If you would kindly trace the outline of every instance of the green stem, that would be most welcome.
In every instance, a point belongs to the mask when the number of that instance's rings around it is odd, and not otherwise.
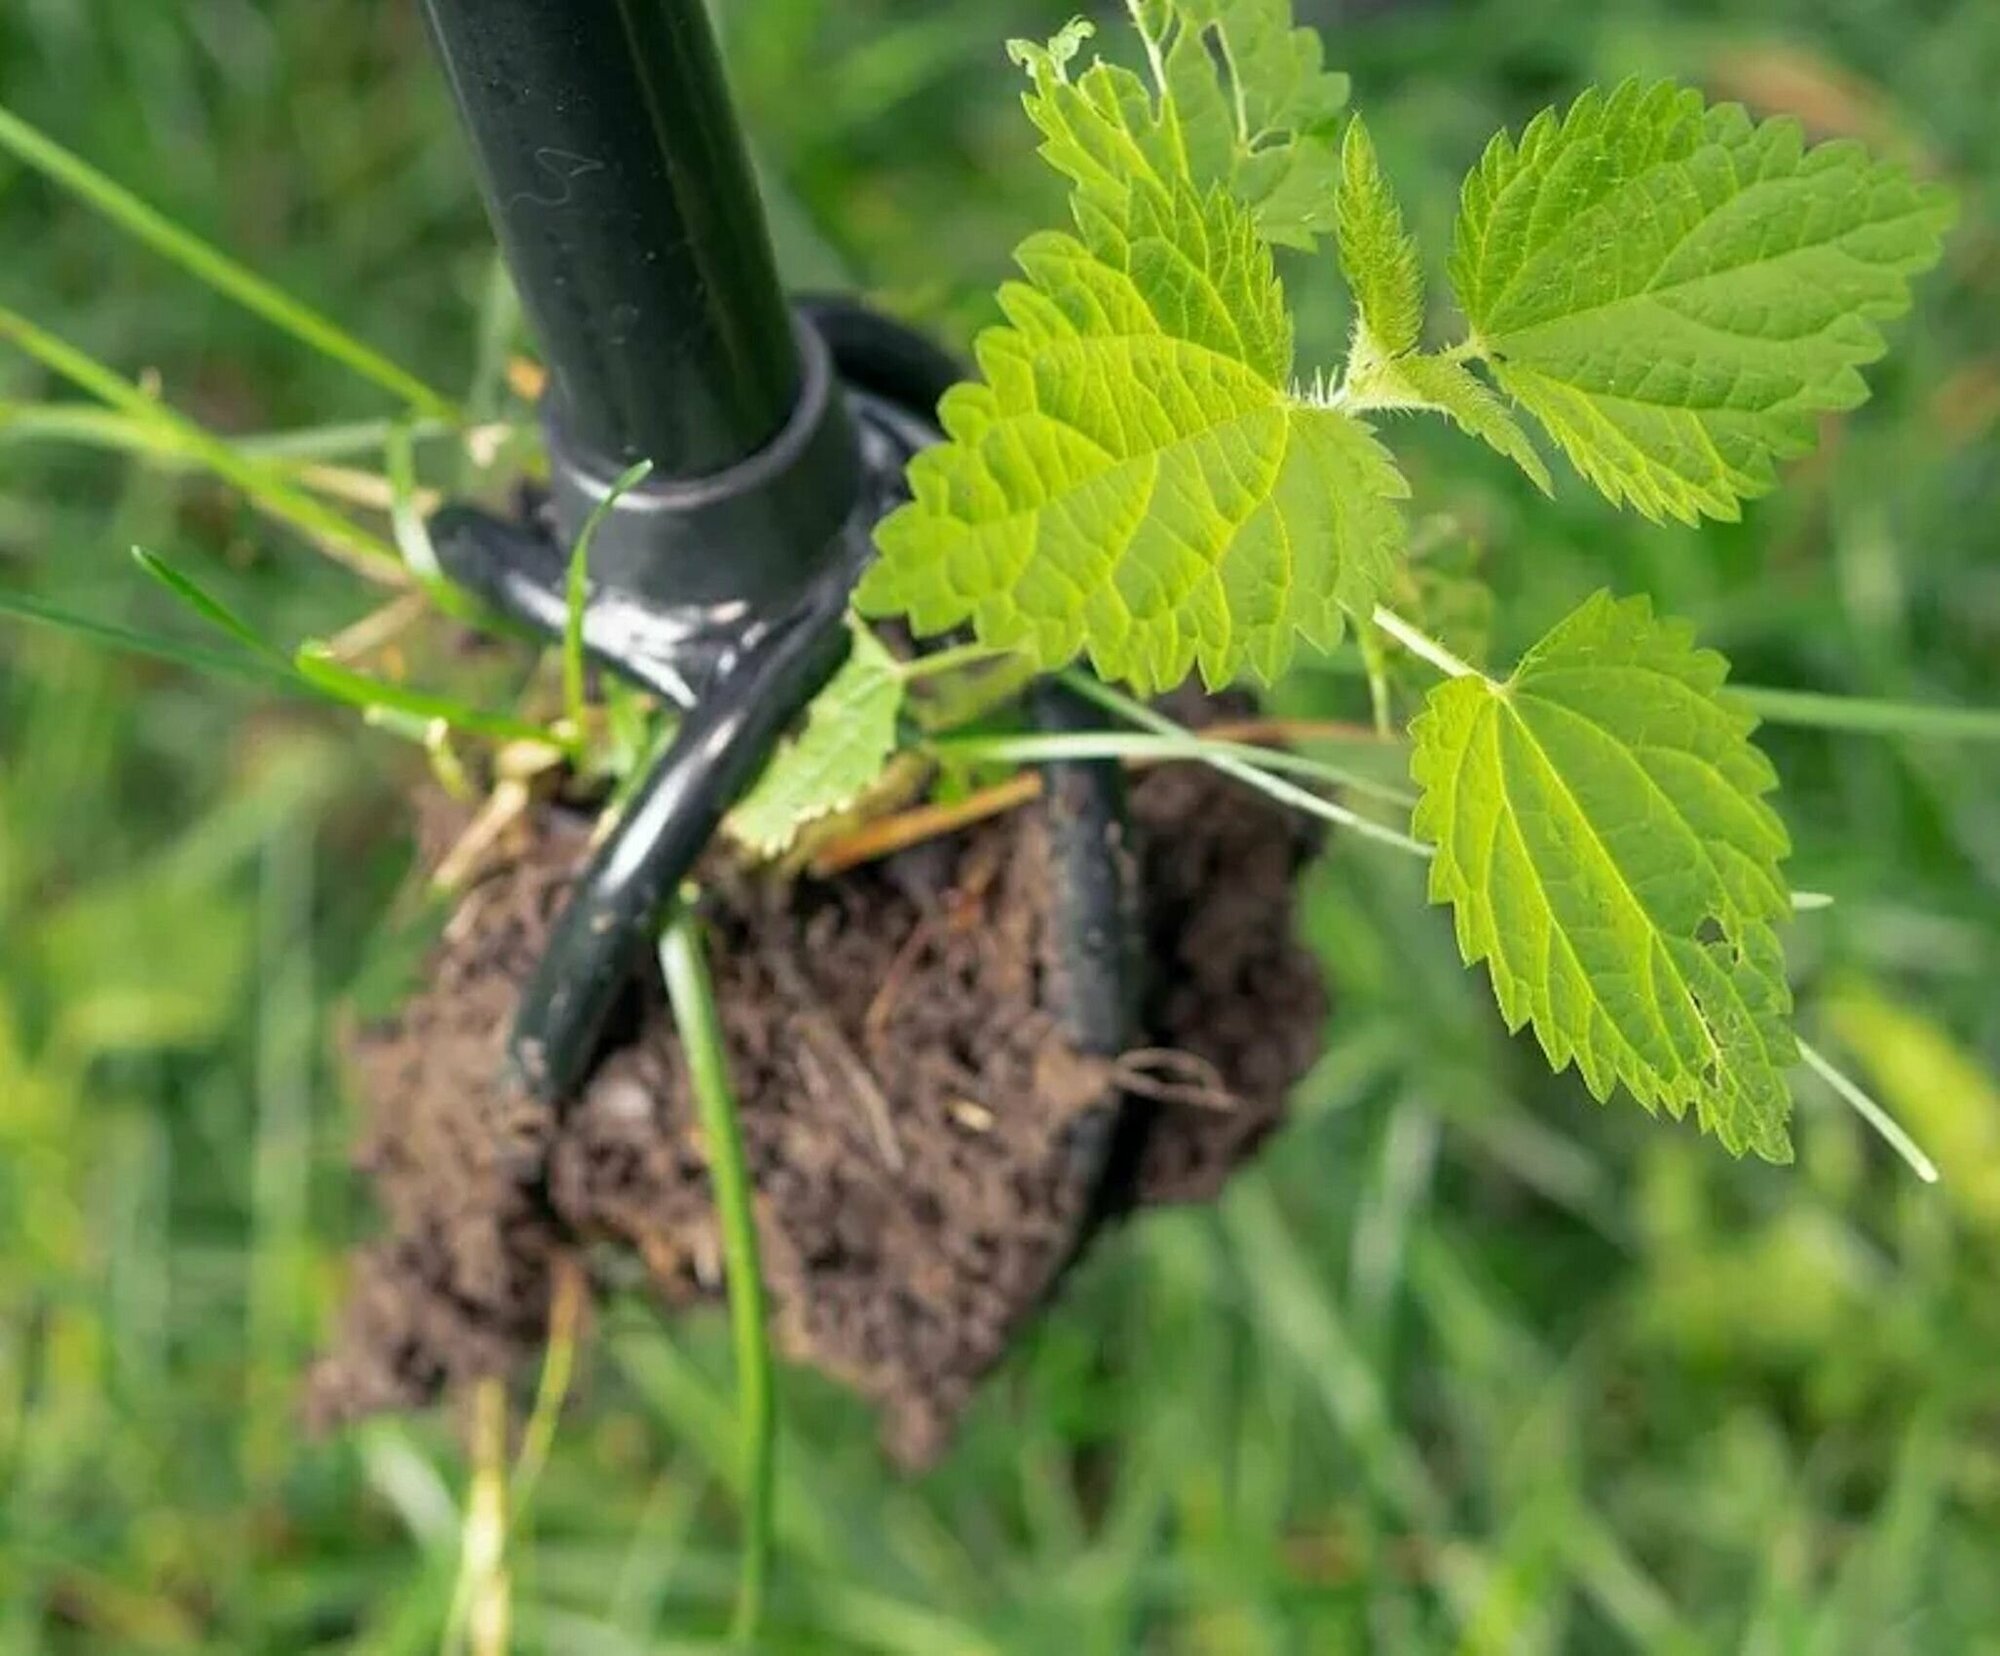
[[[1397,830],[1390,828],[1297,786],[1219,748],[1221,744],[1202,742],[1196,734],[1074,668],[1057,675],[1062,683],[1078,695],[1143,728],[1187,744],[1191,756],[1294,809],[1427,860],[1435,855],[1432,848]]]
[[[1414,654],[1450,677],[1485,677],[1478,670],[1449,650],[1443,645],[1385,607],[1377,605],[1370,616],[1373,624]]]
[[[406,566],[423,589],[444,612],[469,622],[474,610],[444,575],[423,514],[418,508],[414,433],[407,425],[391,424],[382,442],[385,471],[390,490],[390,519],[392,536]]]
[[[685,888],[662,933],[659,955],[672,1007],[686,1054],[699,1122],[705,1139],[720,1226],[740,1402],[746,1530],[732,1640],[739,1648],[754,1649],[763,1613],[774,1530],[775,1416],[772,1363],[750,1181],[735,1099],[728,1075],[719,1013],[692,904],[693,892]]]
[[[382,453],[393,431],[402,430],[411,441],[422,442],[464,435],[458,426],[440,418],[427,416],[418,418],[390,417],[330,423],[325,425],[256,433],[235,438],[233,446],[246,455],[270,461],[336,461]]]
[[[643,459],[624,471],[588,514],[571,553],[566,576],[566,611],[561,656],[565,709],[580,752],[586,726],[584,633],[583,626],[589,595],[588,561],[590,548],[601,525],[622,496],[651,473],[652,461]]]
[[[83,160],[4,108],[0,108],[0,146],[111,220],[114,224],[220,293],[310,347],[354,370],[424,413],[455,421],[457,412],[449,400],[328,319],[178,225]]]
[[[1851,697],[1814,692],[1735,685],[1734,694],[1766,722],[1859,734],[1876,734],[1981,741],[2000,741],[2000,709],[1967,708]]]
[[[532,1502],[533,1494],[553,1449],[559,1422],[574,1374],[578,1327],[586,1292],[583,1267],[573,1259],[559,1259],[552,1292],[549,1334],[537,1389],[509,1482],[510,1521],[518,1524]]]
[[[451,697],[384,681],[351,669],[328,654],[323,642],[313,641],[302,646],[293,657],[293,669],[309,686],[334,700],[351,705],[423,740],[423,733],[434,721],[495,743],[527,742],[542,746],[555,744],[548,729],[515,717],[485,711]]]
[[[30,402],[0,400],[0,439],[11,441],[51,440],[72,442],[148,459],[168,469],[190,470],[196,463],[193,457],[158,430],[157,425],[108,409],[77,402]],[[246,434],[229,438],[230,446],[245,458],[282,466],[347,460],[380,454],[398,429],[415,443],[450,438],[463,442],[469,434],[457,426],[437,418],[398,416],[348,421]],[[497,422],[477,430],[500,436],[513,429]]]
[[[930,751],[939,757],[963,761],[1026,764],[1065,760],[1118,759],[1209,762],[1219,756],[1231,757],[1264,771],[1297,776],[1407,807],[1415,806],[1414,797],[1401,789],[1368,776],[1293,752],[1190,734],[1186,739],[1157,733],[1075,732],[1050,734],[947,737],[929,743]]]

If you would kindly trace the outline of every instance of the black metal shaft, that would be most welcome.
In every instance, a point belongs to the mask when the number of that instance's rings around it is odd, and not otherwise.
[[[651,460],[658,479],[707,477],[762,449],[792,414],[800,389],[800,360],[757,193],[732,110],[703,0],[425,0],[426,13],[471,142],[490,215],[551,373],[551,415],[569,443],[612,474],[636,460]]]

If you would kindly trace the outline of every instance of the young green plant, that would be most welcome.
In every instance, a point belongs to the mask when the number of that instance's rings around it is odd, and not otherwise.
[[[1553,1068],[1574,1065],[1600,1100],[1620,1084],[1648,1109],[1695,1118],[1734,1152],[1789,1159],[1789,1073],[1800,1060],[1778,928],[1792,910],[1773,769],[1750,740],[1756,717],[1725,685],[1726,664],[1640,598],[1589,597],[1503,677],[1487,677],[1386,604],[1405,561],[1407,481],[1374,421],[1398,413],[1435,413],[1509,458],[1544,492],[1554,483],[1525,417],[1607,498],[1655,519],[1733,518],[1812,442],[1818,421],[1866,396],[1859,370],[1885,349],[1879,324],[1907,307],[1911,280],[1935,262],[1953,209],[1944,193],[1845,141],[1809,148],[1792,121],[1761,122],[1665,81],[1591,92],[1493,141],[1464,185],[1448,268],[1463,331],[1431,347],[1421,256],[1359,115],[1340,117],[1346,90],[1282,0],[1128,0],[1145,70],[1084,57],[1093,28],[1079,19],[1044,46],[1014,42],[1044,158],[1070,181],[1071,229],[1031,235],[975,353],[980,375],[943,399],[944,442],[910,465],[911,502],[884,522],[859,604],[927,635],[961,628],[1052,673],[1086,662],[1098,677],[1155,696],[1198,672],[1210,687],[1280,675],[1301,644],[1328,651],[1349,628],[1377,629],[1443,676],[1410,728],[1415,838],[1431,856],[1430,896],[1452,907],[1465,961],[1486,964],[1508,1025],[1532,1028]],[[1273,246],[1309,247],[1329,234],[1354,307],[1344,363],[1301,364]],[[1212,760],[1272,791],[1274,779],[1239,756]]]
[[[1789,840],[1769,800],[1776,776],[1751,741],[1756,714],[1842,728],[1990,738],[1993,714],[1726,689],[1724,663],[1640,600],[1591,596],[1503,676],[1484,673],[1425,627],[1403,508],[1412,491],[1379,422],[1434,413],[1508,458],[1543,492],[1555,487],[1534,427],[1609,499],[1655,519],[1733,518],[1812,442],[1821,418],[1853,407],[1914,278],[1936,261],[1952,211],[1947,195],[1849,141],[1807,146],[1794,122],[1762,122],[1665,81],[1591,92],[1493,141],[1464,184],[1447,269],[1462,328],[1434,339],[1422,257],[1347,85],[1283,0],[1127,0],[1140,69],[1088,56],[1092,25],[1077,20],[1044,45],[1013,42],[1042,155],[1070,183],[1070,228],[1030,235],[975,352],[979,373],[940,405],[945,440],[909,466],[910,502],[883,522],[858,607],[927,635],[970,628],[966,693],[915,719],[910,686],[933,669],[897,660],[858,624],[852,657],[728,823],[750,856],[776,858],[813,822],[864,809],[902,755],[1019,763],[1045,751],[1024,738],[953,731],[993,712],[1031,674],[1061,672],[1157,745],[1191,753],[1294,807],[1431,860],[1431,897],[1452,907],[1465,960],[1487,965],[1503,1015],[1603,1098],[1620,1084],[1648,1108],[1696,1118],[1733,1151],[1788,1157],[1789,1073],[1801,1058],[1777,928],[1800,902],[1781,874]],[[1331,651],[1352,628],[1364,641],[1381,713],[1383,652],[1393,647],[1442,676],[1407,732],[1417,798],[1409,831],[1326,796],[1352,779],[1194,738],[1142,704],[1198,673],[1207,686],[1279,677],[1303,646]],[[411,426],[385,428],[394,536],[405,557],[301,489],[271,455],[212,436],[23,318],[0,312],[0,332],[113,411],[44,410],[48,429],[214,470],[280,518],[369,573],[436,586],[414,499]],[[439,419],[450,405],[15,122],[0,141],[196,275]],[[412,734],[456,727],[506,741],[540,728],[367,678],[311,648],[289,658],[296,677]],[[1301,363],[1274,249],[1309,253],[1326,240],[1352,300],[1353,328],[1340,363]],[[583,548],[561,655],[571,724],[579,724]],[[155,561],[146,567],[239,643],[255,640],[187,580]],[[1136,756],[1115,732],[1098,740],[1104,756]]]

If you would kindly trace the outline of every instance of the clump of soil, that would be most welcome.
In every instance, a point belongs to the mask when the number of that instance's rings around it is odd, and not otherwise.
[[[1142,1046],[1203,1086],[1146,1086],[1151,1070],[1076,1051],[1059,1016],[1046,828],[1028,809],[829,882],[710,889],[711,964],[756,1194],[758,1226],[779,1348],[842,1379],[878,1405],[890,1453],[912,1467],[936,1458],[975,1387],[1049,1291],[1102,1212],[1211,1196],[1281,1118],[1284,1094],[1315,1054],[1325,1012],[1317,967],[1291,937],[1292,884],[1311,842],[1295,820],[1233,784],[1190,766],[1150,774],[1131,791],[1131,847],[1148,952]],[[669,1308],[721,1292],[720,1245],[687,1074],[661,990],[643,973],[620,1031],[583,1094],[556,1110],[506,1082],[505,1043],[516,1000],[585,847],[577,820],[547,809],[521,822],[463,901],[415,999],[355,1039],[352,1054],[372,1114],[358,1162],[372,1176],[386,1227],[360,1255],[342,1330],[312,1380],[312,1410],[322,1422],[425,1403],[467,1379],[509,1372],[540,1348],[562,1264],[627,1251]],[[1113,1190],[1088,1150],[1122,1107]]]

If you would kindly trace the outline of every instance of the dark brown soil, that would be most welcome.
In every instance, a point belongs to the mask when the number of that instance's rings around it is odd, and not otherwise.
[[[1148,776],[1131,793],[1132,834],[1149,955],[1144,1054],[1116,1064],[1075,1051],[1054,1012],[1046,848],[1040,815],[1027,810],[827,883],[711,891],[710,954],[752,1173],[776,1338],[786,1354],[839,1377],[878,1405],[890,1453],[912,1467],[935,1458],[977,1384],[1066,1267],[1100,1200],[1115,1208],[1209,1197],[1281,1118],[1284,1094],[1315,1054],[1325,1013],[1317,967],[1291,937],[1292,882],[1311,845],[1295,820],[1211,773],[1179,767]],[[312,1410],[323,1422],[426,1403],[463,1380],[512,1371],[541,1346],[558,1265],[628,1252],[668,1307],[720,1291],[720,1247],[685,1069],[658,987],[637,990],[623,1033],[581,1097],[553,1112],[501,1082],[508,1021],[584,843],[575,821],[548,810],[520,823],[464,899],[415,999],[351,1044],[370,1119],[359,1157],[383,1209],[383,1237],[360,1252],[343,1328],[312,1380]],[[1105,1196],[1081,1147],[1126,1083],[1176,1101],[1140,1103],[1122,1138],[1125,1188]],[[425,835],[433,858],[459,824],[438,822]]]

